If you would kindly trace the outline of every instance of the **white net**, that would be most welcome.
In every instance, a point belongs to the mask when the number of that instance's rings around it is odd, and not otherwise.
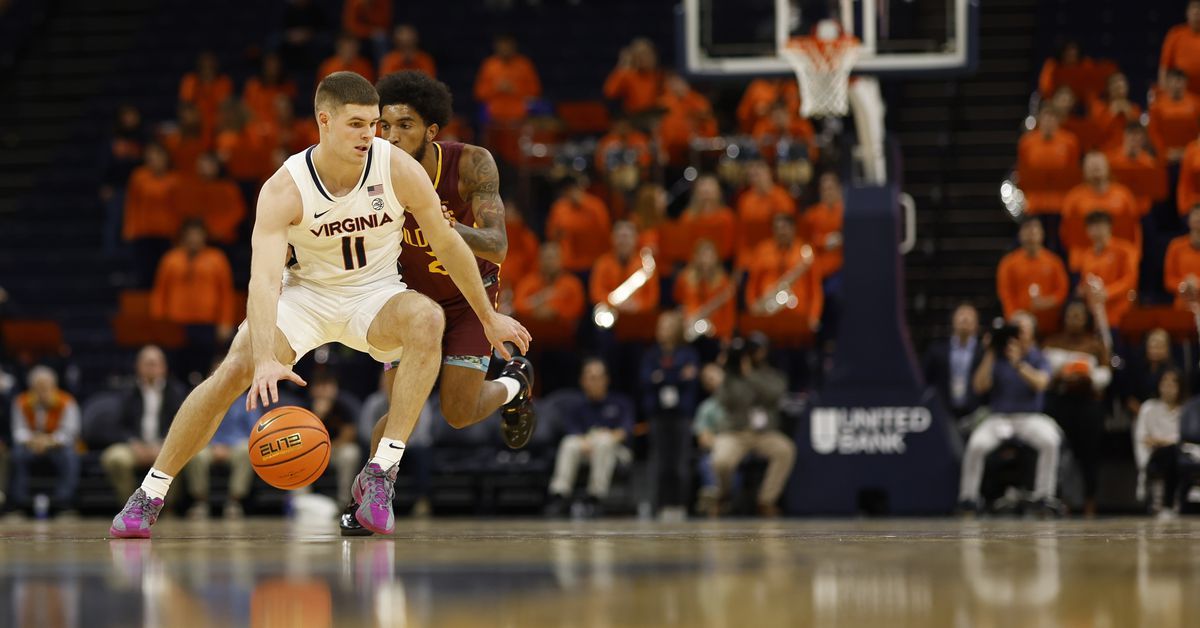
[[[849,113],[848,87],[850,74],[861,47],[853,38],[844,38],[828,43],[818,42],[814,40],[802,40],[780,50],[780,55],[795,69],[801,94],[800,114],[805,117],[844,116]]]

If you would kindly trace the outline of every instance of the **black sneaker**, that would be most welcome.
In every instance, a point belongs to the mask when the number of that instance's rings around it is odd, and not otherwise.
[[[534,384],[534,370],[530,361],[525,356],[515,356],[505,365],[500,377],[510,377],[520,382],[521,386],[516,396],[508,403],[502,406],[501,411],[502,416],[501,429],[504,441],[509,448],[516,449],[525,447],[531,439],[537,423],[532,401],[532,388]]]
[[[956,513],[961,517],[974,517],[984,514],[984,510],[979,502],[973,499],[964,499],[959,502],[956,509]]]
[[[545,508],[544,513],[546,517],[554,519],[560,519],[566,517],[569,512],[570,504],[566,497],[555,494],[551,494],[550,499]]]
[[[351,500],[339,518],[339,526],[342,536],[350,536],[354,537],[365,536],[372,536],[373,532],[360,524],[355,515],[360,505]]]

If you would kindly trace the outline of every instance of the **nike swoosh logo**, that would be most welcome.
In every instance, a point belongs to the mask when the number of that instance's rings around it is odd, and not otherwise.
[[[165,476],[161,476],[151,472],[150,474],[152,478],[158,479],[161,480],[165,480],[169,479]]]
[[[394,444],[389,444],[389,447],[394,449],[403,450],[406,448],[403,446],[397,446]]]
[[[271,424],[281,417],[276,416],[269,419],[261,423],[257,427],[257,433],[262,431]]]
[[[320,218],[331,211],[332,211],[333,207],[323,212],[315,214],[314,215],[314,219],[318,219]]]

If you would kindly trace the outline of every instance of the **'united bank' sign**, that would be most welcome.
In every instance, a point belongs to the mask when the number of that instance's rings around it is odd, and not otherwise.
[[[905,438],[908,434],[924,432],[931,428],[932,416],[929,410],[923,407],[875,407],[871,408],[814,408],[810,415],[811,433],[811,443],[814,451],[819,454],[903,454],[906,450]]]

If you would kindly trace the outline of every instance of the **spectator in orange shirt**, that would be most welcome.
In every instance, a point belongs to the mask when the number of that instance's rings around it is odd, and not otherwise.
[[[1055,93],[1049,104],[1057,112],[1063,129],[1073,134],[1079,142],[1081,150],[1087,152],[1094,149],[1097,145],[1099,138],[1099,130],[1096,125],[1096,121],[1088,116],[1084,104],[1068,86],[1062,86]]]
[[[654,253],[659,264],[665,267],[664,273],[669,273],[674,262],[686,260],[687,254],[672,249],[672,243],[664,242],[662,232],[669,222],[667,214],[668,206],[668,196],[666,191],[660,184],[647,182],[642,184],[635,193],[630,217],[638,232],[638,248],[649,247]]]
[[[1188,144],[1180,163],[1180,168],[1176,194],[1177,206],[1180,215],[1184,215],[1195,205],[1200,202],[1200,138]]]
[[[1114,237],[1111,216],[1104,212],[1092,212],[1086,217],[1087,233],[1092,245],[1081,252],[1078,267],[1081,278],[1076,292],[1092,306],[1103,303],[1110,327],[1118,328],[1123,317],[1131,308],[1138,284],[1138,266],[1141,255],[1133,245]]]
[[[1186,75],[1188,82],[1188,89],[1192,94],[1200,95],[1200,0],[1192,0],[1187,4],[1186,15],[1186,23],[1178,25],[1169,30],[1165,38],[1160,58],[1158,79],[1160,84],[1165,84],[1167,71],[1177,69]]]
[[[277,137],[277,147],[283,148],[288,155],[298,153],[319,142],[319,130],[313,116],[295,117],[292,99],[280,94],[275,101],[275,133]]]
[[[105,207],[105,217],[103,234],[104,254],[111,257],[117,253],[121,234],[121,225],[125,207],[126,188],[133,170],[139,166],[143,159],[143,152],[147,139],[140,111],[132,105],[124,104],[118,107],[108,154],[105,159],[103,179],[97,194]]]
[[[343,33],[337,38],[335,54],[324,61],[319,67],[316,78],[317,83],[332,73],[340,71],[349,71],[357,73],[373,83],[375,79],[375,71],[370,61],[360,55],[360,43],[354,36],[348,33]]]
[[[1090,107],[1090,113],[1096,133],[1098,149],[1105,152],[1118,149],[1122,144],[1126,127],[1131,123],[1137,123],[1142,113],[1141,107],[1129,100],[1129,87],[1127,79],[1123,73],[1115,73],[1109,77],[1104,98],[1093,100]]]
[[[393,13],[393,0],[344,0],[343,11],[343,30],[359,40],[366,40],[370,42],[374,51],[374,61],[379,61],[387,47],[387,34],[392,29]],[[374,82],[374,78],[368,77],[370,81]]]
[[[1164,262],[1164,285],[1168,294],[1175,294],[1175,306],[1180,309],[1192,309],[1200,300],[1200,204],[1195,204],[1188,213],[1188,223],[1189,233],[1173,239],[1168,247]]]
[[[181,81],[179,92],[179,101],[194,104],[199,112],[205,136],[211,137],[217,122],[219,107],[233,95],[233,84],[228,76],[220,73],[217,58],[214,53],[207,51],[199,54],[196,70],[185,75]]]
[[[844,210],[841,184],[837,174],[830,171],[822,174],[818,181],[819,202],[807,208],[801,217],[799,231],[802,240],[812,243],[816,257],[813,270],[822,279],[829,278],[840,270],[843,264],[843,234]],[[827,293],[836,291],[836,286],[826,285],[825,289]]]
[[[745,292],[748,313],[755,317],[764,318],[784,317],[795,322],[791,330],[804,329],[814,333],[819,329],[824,299],[819,277],[812,269],[813,256],[810,247],[797,238],[794,217],[786,214],[777,214],[773,221],[774,234],[771,240],[760,243],[748,275]],[[786,341],[775,325],[763,330],[774,340]],[[784,303],[778,303],[779,293],[786,289],[794,299]],[[790,276],[795,277],[789,284],[782,284]]]
[[[1106,213],[1111,217],[1112,229],[1115,237],[1130,243],[1140,251],[1142,238],[1138,205],[1131,191],[1123,185],[1111,181],[1107,159],[1101,153],[1091,152],[1084,159],[1084,181],[1069,192],[1064,202],[1060,235],[1063,247],[1067,253],[1070,267],[1074,270],[1079,268],[1075,258],[1079,252],[1090,247],[1090,239],[1087,235],[1085,223],[1088,215],[1096,210]]]
[[[1018,145],[1017,173],[1019,184],[1025,195],[1027,212],[1033,215],[1046,216],[1045,226],[1051,237],[1057,236],[1059,217],[1067,192],[1081,180],[1080,163],[1081,154],[1077,138],[1060,128],[1058,115],[1051,106],[1043,104],[1037,119],[1037,127],[1023,135]]]
[[[1040,221],[1034,216],[1025,216],[1021,221],[1018,236],[1020,247],[1006,255],[999,264],[996,277],[997,290],[1003,309],[1005,319],[1009,319],[1018,311],[1025,311],[1035,316],[1038,322],[1037,328],[1044,334],[1054,333],[1058,329],[1063,306],[1069,291],[1069,282],[1066,270],[1061,258],[1044,248],[1044,230]]]
[[[194,172],[198,156],[212,148],[213,136],[206,134],[198,109],[191,103],[179,103],[176,124],[167,126],[162,134],[162,143],[169,154],[171,163],[177,171],[185,173]]]
[[[1044,64],[1039,79],[1039,90],[1043,98],[1051,98],[1060,87],[1067,86],[1077,95],[1085,100],[1098,96],[1108,75],[1113,69],[1110,63],[1095,61],[1089,57],[1083,56],[1078,42],[1072,40],[1064,43],[1056,57],[1047,60]]]
[[[1180,161],[1186,146],[1200,135],[1200,97],[1186,91],[1187,77],[1180,70],[1172,69],[1166,72],[1164,89],[1150,106],[1149,134],[1159,154],[1172,164]]]
[[[431,55],[419,48],[419,36],[417,30],[412,25],[406,24],[396,26],[393,36],[393,50],[384,57],[380,65],[380,76],[406,70],[414,70],[424,72],[432,78],[437,78],[436,65]]]
[[[739,197],[737,203],[737,239],[735,267],[741,269],[748,268],[755,252],[760,243],[770,238],[772,234],[774,216],[781,213],[794,216],[797,210],[795,201],[787,191],[774,183],[770,169],[765,162],[755,161],[748,166],[746,172],[749,186]]]
[[[764,158],[770,161],[777,161],[782,170],[784,160],[790,156],[781,153],[781,149],[787,146],[793,146],[790,157],[803,156],[810,163],[816,161],[817,153],[815,141],[815,132],[811,122],[787,106],[779,104],[771,111],[769,115],[758,120],[753,128],[751,135],[755,139]],[[798,184],[808,184],[806,178]]]
[[[643,268],[642,260],[637,247],[638,232],[632,222],[620,221],[613,225],[611,250],[598,258],[589,277],[589,296],[592,303],[596,304],[607,303],[610,293],[636,272]],[[647,313],[657,311],[660,301],[660,287],[657,273],[623,303],[615,307],[619,312],[630,313]]]
[[[610,232],[611,223],[608,209],[600,198],[586,192],[584,182],[575,176],[564,180],[559,199],[552,205],[546,225],[546,238],[561,245],[562,266],[568,271],[578,274],[586,274],[599,256],[609,249],[608,239],[596,235]]]
[[[512,200],[505,200],[505,215],[508,249],[501,270],[501,295],[502,311],[511,315],[515,285],[523,278],[535,272],[537,267],[537,260],[540,243],[537,237],[525,222],[520,209]]]
[[[665,112],[659,124],[659,138],[668,162],[677,166],[685,163],[691,140],[695,138],[708,138],[716,136],[718,131],[717,123],[712,111],[711,104],[707,98],[692,89],[683,77],[676,72],[667,73],[665,92],[659,101]]]
[[[664,76],[658,65],[657,53],[653,44],[647,38],[636,38],[631,44],[620,51],[617,66],[609,75],[604,84],[603,91],[606,98],[620,101],[622,110],[629,115],[639,115],[654,108],[664,92]]]
[[[696,243],[690,263],[679,272],[675,280],[673,298],[682,308],[685,318],[685,335],[697,334],[702,337],[711,337],[726,341],[732,338],[736,322],[736,283],[725,271],[720,262],[716,246],[709,240],[701,240]]]
[[[675,225],[676,235],[672,236],[682,238],[681,245],[688,249],[694,249],[695,243],[702,239],[711,240],[717,247],[719,257],[724,262],[733,258],[736,240],[737,220],[736,215],[725,203],[720,185],[715,176],[709,175],[702,175],[694,182],[689,203]]]
[[[151,143],[145,147],[145,165],[135,169],[131,175],[127,189],[122,234],[125,241],[132,242],[139,286],[149,285],[160,256],[169,248],[171,238],[177,233],[180,222],[178,211],[175,205],[179,175],[171,170],[166,152],[161,145]]]
[[[197,219],[202,221],[213,240],[226,245],[233,245],[238,240],[238,228],[245,216],[245,202],[239,189],[233,181],[220,177],[220,165],[215,155],[207,153],[200,157],[195,174],[180,177],[176,205],[183,220]]]
[[[245,109],[239,102],[231,102],[222,107],[220,129],[216,139],[215,149],[221,163],[232,178],[240,182],[253,183],[264,181],[273,172],[271,154],[279,144],[278,126],[270,122],[248,121]]]
[[[600,139],[595,150],[594,163],[597,172],[606,178],[611,186],[622,194],[632,191],[645,176],[652,162],[650,139],[643,133],[637,130],[628,118],[620,117],[614,121],[611,131]]]
[[[759,121],[769,117],[777,107],[782,107],[791,114],[798,115],[800,104],[800,97],[797,82],[793,79],[764,79],[753,80],[743,95],[736,113],[739,128],[742,133],[752,133]]]
[[[1141,216],[1148,214],[1153,204],[1166,198],[1167,188],[1167,173],[1163,162],[1151,151],[1147,131],[1138,121],[1132,121],[1125,129],[1123,143],[1120,147],[1106,154],[1114,180],[1128,187],[1134,195]]]
[[[158,268],[151,297],[151,314],[154,318],[184,325],[187,337],[187,345],[177,358],[182,373],[206,373],[209,369],[218,343],[223,344],[230,339],[236,322],[232,272],[227,258],[221,250],[207,245],[204,224],[199,220],[193,219],[184,223],[180,233],[179,245],[164,256]]]
[[[541,96],[542,88],[537,72],[532,62],[525,56],[518,53],[516,40],[507,34],[496,37],[494,44],[494,54],[483,62],[477,76],[475,84],[475,97],[486,106],[488,116],[492,122],[509,123],[522,120],[527,116],[529,103]]]
[[[548,346],[567,346],[573,343],[576,327],[584,311],[585,301],[583,285],[577,277],[567,272],[563,272],[561,248],[557,242],[546,242],[539,250],[539,272],[525,276],[517,282],[514,298],[514,308],[518,318],[540,332],[539,337]]]
[[[297,90],[295,83],[288,79],[284,72],[280,55],[271,52],[264,57],[260,74],[247,80],[243,92],[243,103],[257,121],[277,122],[276,115],[277,111],[276,100],[281,96],[291,99],[296,98]]]

